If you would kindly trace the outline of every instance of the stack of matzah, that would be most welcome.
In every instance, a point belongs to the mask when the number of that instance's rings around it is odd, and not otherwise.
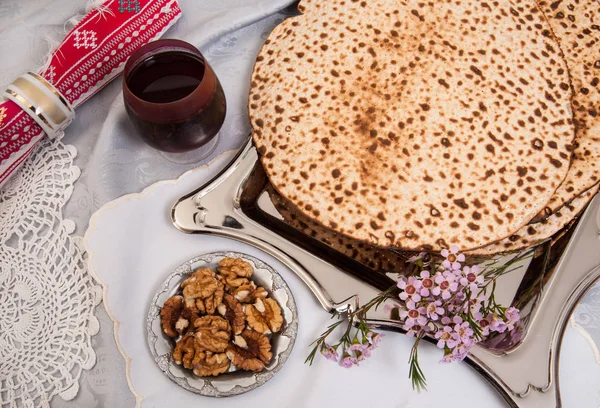
[[[600,20],[600,3],[596,0],[545,1],[519,0],[478,1],[356,0],[305,0],[300,4],[303,15],[285,21],[272,33],[258,57],[252,80],[249,104],[255,142],[272,185],[298,211],[328,229],[373,245],[408,250],[437,250],[454,244],[475,254],[491,254],[533,246],[557,233],[581,212],[596,193],[600,179]]]

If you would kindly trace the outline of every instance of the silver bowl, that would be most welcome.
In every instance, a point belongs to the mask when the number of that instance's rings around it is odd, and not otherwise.
[[[256,258],[246,254],[235,252],[213,252],[193,258],[180,266],[163,281],[151,302],[147,318],[147,326],[148,344],[154,360],[163,373],[177,384],[187,390],[204,396],[219,397],[226,397],[245,393],[262,385],[274,376],[284,364],[292,350],[296,338],[298,325],[297,308],[291,292],[285,281],[273,268]],[[252,265],[254,269],[252,279],[256,284],[265,288],[271,297],[279,303],[284,321],[280,332],[271,335],[271,341],[273,357],[271,361],[262,372],[258,373],[244,371],[233,368],[228,372],[215,377],[199,377],[183,367],[174,363],[172,356],[174,341],[162,332],[160,318],[160,311],[165,301],[178,292],[182,281],[197,268],[206,267],[216,270],[217,262],[226,257],[241,258]]]

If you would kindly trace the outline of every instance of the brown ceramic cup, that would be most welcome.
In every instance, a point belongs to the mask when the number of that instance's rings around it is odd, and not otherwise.
[[[125,65],[123,79],[123,92],[126,111],[132,121],[139,130],[142,139],[149,145],[163,152],[176,153],[188,152],[216,144],[216,137],[225,119],[226,109],[225,95],[218,79],[211,67],[197,48],[183,41],[172,39],[166,39],[149,43],[141,47],[132,54]]]

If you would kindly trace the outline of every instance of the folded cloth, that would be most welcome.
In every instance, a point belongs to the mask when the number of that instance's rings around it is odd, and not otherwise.
[[[84,102],[120,74],[127,59],[131,53],[142,45],[159,37],[182,15],[177,0],[108,0],[101,3],[84,17],[67,35],[63,41],[51,55],[39,74],[47,81],[75,108]],[[14,102],[9,100],[0,104],[0,187],[28,156],[36,144],[46,135],[42,129],[30,115]]]

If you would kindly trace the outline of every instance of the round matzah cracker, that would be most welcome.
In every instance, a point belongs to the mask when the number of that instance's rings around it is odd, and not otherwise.
[[[543,1],[539,0],[539,5],[547,18],[564,54],[571,76],[571,85],[573,90],[572,105],[576,127],[575,148],[570,168],[565,179],[539,215],[534,218],[533,222],[538,222],[551,214],[600,181],[600,0],[581,0]]]
[[[599,186],[594,186],[550,216],[541,222],[523,227],[522,229],[510,237],[493,244],[467,252],[470,255],[491,255],[509,251],[519,250],[533,246],[549,238],[570,224],[585,208],[598,191]]]
[[[383,272],[387,272],[404,273],[407,268],[405,261],[408,257],[405,258],[390,250],[373,246],[365,242],[353,239],[333,231],[312,220],[296,209],[282,197],[269,185],[267,191],[271,200],[278,212],[289,226],[327,245],[336,251],[376,271]]]
[[[469,250],[510,236],[539,212],[566,175],[574,132],[569,108],[568,75],[559,50],[533,0],[525,8],[520,1],[503,0],[493,3],[474,1],[346,1],[306,2],[305,15],[287,20],[275,29],[260,52],[252,79],[249,106],[254,141],[262,155],[264,167],[274,187],[305,214],[333,230],[379,245],[414,250],[425,247],[434,250],[453,244]]]

